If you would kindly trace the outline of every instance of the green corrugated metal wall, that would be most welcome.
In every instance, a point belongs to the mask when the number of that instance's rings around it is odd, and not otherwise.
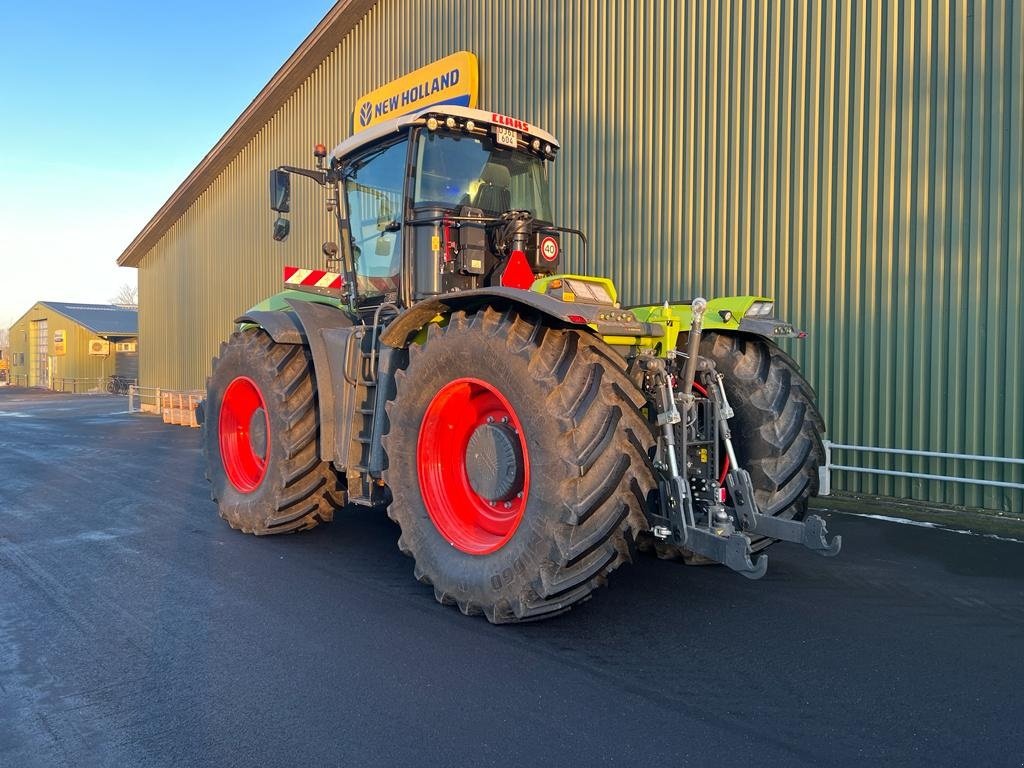
[[[212,354],[238,312],[278,288],[281,264],[320,265],[319,243],[332,236],[313,185],[294,185],[292,238],[283,246],[270,241],[265,172],[278,163],[308,163],[311,143],[347,137],[351,107],[358,94],[456,49],[473,50],[480,58],[482,105],[544,125],[565,146],[553,173],[556,207],[564,223],[587,230],[598,270],[616,277],[627,301],[762,291],[777,297],[780,314],[811,330],[809,341],[787,345],[817,386],[832,440],[867,445],[1024,457],[1022,218],[1024,19],[1020,2],[675,3],[671,2],[381,0],[140,264],[142,383],[170,388],[202,385]],[[1024,512],[1020,492],[840,475],[833,482],[838,489]],[[882,466],[956,475],[974,471],[961,463],[902,459]],[[987,470],[985,477],[1023,482],[1019,467]]]

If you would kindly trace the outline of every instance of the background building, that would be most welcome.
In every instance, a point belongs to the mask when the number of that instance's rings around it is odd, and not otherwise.
[[[115,374],[134,381],[138,375],[138,310],[109,305],[38,302],[10,327],[10,383],[70,391],[81,390],[97,386],[100,379]]]
[[[377,0],[343,0],[334,7],[118,259],[139,269],[142,384],[165,387],[202,387],[212,356],[242,310],[279,288],[282,265],[321,266],[320,242],[333,236],[316,185],[294,185],[292,237],[282,245],[271,241],[266,172],[277,164],[308,164],[315,141],[331,144],[350,135],[353,100],[376,86],[456,50],[473,50],[480,60],[481,106],[545,126],[564,146],[553,171],[554,203],[561,222],[588,231],[592,245],[590,270],[614,276],[626,301],[757,292],[775,296],[780,314],[810,331],[810,340],[786,345],[816,384],[832,440],[849,444],[1024,457],[1024,352],[1022,319],[1024,6],[996,1],[812,3],[603,2],[599,0]],[[836,489],[1024,512],[1024,494],[1017,491],[845,474],[833,478]],[[1024,467],[1003,465],[981,470],[958,461],[896,456],[881,460],[896,469],[1024,482]],[[578,255],[567,248],[567,267],[576,267]]]

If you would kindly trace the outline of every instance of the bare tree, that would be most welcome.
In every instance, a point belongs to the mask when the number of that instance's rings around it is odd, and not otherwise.
[[[138,308],[137,293],[137,288],[127,283],[122,285],[115,297],[110,300],[112,305],[128,308]]]

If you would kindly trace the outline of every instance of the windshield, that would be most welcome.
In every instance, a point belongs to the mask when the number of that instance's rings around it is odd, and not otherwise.
[[[465,135],[423,131],[419,137],[414,205],[418,207],[428,206],[455,209],[467,206],[482,209],[485,214],[495,216],[510,210],[527,210],[538,220],[552,222],[546,170],[541,159],[522,152],[494,146],[488,141]]]

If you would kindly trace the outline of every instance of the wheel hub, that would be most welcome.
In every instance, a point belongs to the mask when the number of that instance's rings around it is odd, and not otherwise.
[[[253,413],[250,419],[249,430],[249,438],[250,446],[253,452],[257,457],[265,459],[267,451],[267,413],[261,408],[257,408]]]
[[[504,502],[513,498],[521,491],[523,483],[523,464],[519,438],[514,429],[505,424],[485,423],[475,429],[468,442],[465,459],[467,475],[472,488],[482,498],[491,502]]]

